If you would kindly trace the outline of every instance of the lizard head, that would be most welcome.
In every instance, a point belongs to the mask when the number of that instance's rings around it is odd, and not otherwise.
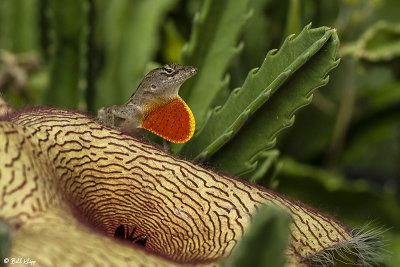
[[[146,74],[131,99],[134,100],[135,104],[143,104],[147,102],[147,100],[154,99],[168,99],[173,98],[178,96],[178,91],[180,87],[185,81],[193,76],[197,73],[197,68],[190,66],[185,66],[174,63],[171,63],[155,69]]]

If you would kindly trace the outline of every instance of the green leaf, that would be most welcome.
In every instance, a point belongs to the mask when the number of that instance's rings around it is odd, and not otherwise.
[[[391,60],[400,56],[400,23],[391,23],[384,21],[379,21],[367,30],[361,37],[357,42],[349,44],[343,47],[340,51],[340,56],[345,56],[349,55],[357,59],[361,59],[373,62],[386,61]]]
[[[196,14],[191,37],[189,42],[184,48],[181,55],[181,63],[194,66],[199,69],[198,74],[185,83],[180,90],[181,97],[187,102],[195,117],[197,129],[202,125],[215,97],[224,85],[223,82],[225,73],[230,62],[238,53],[241,49],[241,45],[237,46],[237,40],[246,21],[249,16],[248,7],[249,0],[206,0],[200,13]]]
[[[254,70],[250,72],[242,87],[233,91],[223,107],[214,110],[204,126],[181,150],[181,154],[198,160],[202,160],[210,156],[223,146],[226,142],[230,140],[233,136],[253,113],[263,105],[268,99],[283,83],[289,77],[315,54],[319,51],[335,31],[325,27],[315,29],[311,29],[309,24],[296,38],[290,37],[286,40],[279,51],[275,55],[275,50],[270,51],[259,70]],[[318,76],[318,82],[327,82]],[[261,117],[268,115],[264,112],[260,112]],[[305,90],[311,88],[302,87],[297,90]],[[286,100],[288,106],[292,101]],[[259,135],[264,136],[263,133],[258,132]],[[242,161],[238,166],[244,165]],[[250,140],[255,136],[249,136]],[[260,141],[259,138],[254,143]]]
[[[400,261],[400,233],[397,231],[389,231],[387,232],[386,233],[386,239],[390,241],[388,245],[387,250],[391,252],[392,253],[387,253],[385,259],[386,266],[390,266],[394,267],[398,265]]]
[[[179,32],[176,26],[172,20],[169,20],[164,26],[165,38],[163,50],[162,52],[164,60],[167,62],[178,62],[179,60],[180,54],[185,43],[185,41]]]
[[[10,229],[9,227],[4,221],[0,220],[0,266],[4,266],[4,259],[8,256],[11,245]]]
[[[287,14],[286,23],[286,35],[294,34],[298,34],[301,29],[301,24],[302,26],[301,19],[301,11],[300,6],[301,8],[300,0],[290,0],[289,5],[289,9]]]
[[[85,39],[87,31],[86,26],[86,1],[77,0],[65,1],[51,0],[49,6],[50,19],[52,27],[51,31],[53,51],[51,55],[50,74],[50,83],[45,95],[45,100],[47,104],[59,107],[77,107],[80,101],[83,100],[82,88],[79,88],[79,82],[83,76],[85,65],[83,60],[85,55],[84,50]]]
[[[379,113],[391,108],[395,109],[395,108],[400,106],[400,83],[396,77],[396,72],[386,67],[383,67],[379,65],[374,65],[367,70],[369,71],[356,76],[357,84],[357,105],[354,111],[354,116],[356,121],[364,119],[367,117],[375,116]]]
[[[258,183],[262,178],[263,180],[263,184],[266,184],[265,183],[270,186],[265,186],[269,188],[271,187],[271,183],[276,173],[273,173],[272,177],[270,178],[268,182],[264,181],[268,179],[263,179],[268,171],[276,164],[278,163],[279,156],[280,152],[276,149],[272,149],[274,150],[265,151],[261,153],[258,155],[257,159],[259,163],[255,169],[248,173],[247,173],[240,178],[242,178],[249,181],[254,183]]]
[[[244,235],[238,244],[234,249],[230,257],[222,263],[222,267],[249,266],[284,266],[285,262],[285,251],[287,247],[289,236],[289,230],[290,216],[285,212],[276,208],[263,206],[256,213],[248,231]]]
[[[240,56],[240,61],[238,60],[237,64],[240,71],[238,71],[237,75],[231,77],[235,79],[235,76],[239,76],[243,79],[237,84],[242,84],[245,78],[245,76],[248,70],[260,65],[265,57],[265,52],[268,46],[271,42],[272,33],[268,27],[271,25],[271,17],[264,14],[271,0],[250,0],[250,7],[253,11],[253,15],[249,19],[247,23],[243,32],[243,39],[245,44],[242,52]]]
[[[347,137],[346,142],[346,146],[343,150],[339,163],[340,168],[349,172],[353,176],[359,176],[375,180],[381,182],[385,181],[388,184],[396,184],[398,180],[399,174],[400,151],[399,148],[400,142],[399,138],[400,120],[400,108],[392,109],[392,113],[387,111],[381,114],[376,112],[374,120],[370,118],[367,122],[357,124],[352,127],[352,131]],[[377,172],[381,174],[376,176]]]
[[[293,73],[296,68],[293,65],[299,61],[305,64],[288,79],[282,87],[277,90],[268,101],[233,139],[212,157],[212,161],[224,171],[232,174],[241,175],[255,168],[258,163],[257,158],[258,154],[273,147],[276,141],[276,135],[285,128],[291,126],[294,122],[294,114],[297,110],[311,102],[312,98],[312,91],[319,87],[325,85],[328,81],[327,73],[339,63],[335,58],[337,49],[339,42],[335,30],[329,30],[325,29],[326,34],[322,35],[329,40],[323,39],[312,46],[317,50],[312,57],[307,50],[306,56],[301,55],[294,61],[287,59],[279,59],[282,61],[291,63],[287,69]],[[304,42],[304,36],[308,35],[304,33],[299,35],[298,39],[294,39],[293,43],[289,42],[290,49],[285,46],[280,51],[285,51],[285,55],[289,55],[294,56],[294,52],[301,46],[300,39]],[[274,81],[269,87],[275,92],[277,86]],[[285,68],[281,75],[288,76],[288,72]],[[319,28],[310,32],[319,32],[324,28]],[[302,32],[308,32],[311,31],[307,29]],[[271,66],[276,66],[276,64],[271,63]],[[313,40],[308,37],[305,40]],[[275,56],[278,58],[279,53]],[[264,75],[269,77],[272,75]]]
[[[118,104],[122,104],[134,93],[144,74],[144,70],[147,63],[153,59],[158,45],[158,34],[163,18],[170,9],[173,8],[177,0],[139,0],[135,1],[125,0],[111,1],[102,21],[104,24],[98,26],[103,28],[106,64],[100,79],[97,84],[98,90],[96,96],[95,104],[96,108]]]
[[[32,52],[33,50],[38,48],[38,26],[36,23],[36,18],[38,11],[38,0],[10,0],[6,1],[0,1],[0,47],[14,53]]]

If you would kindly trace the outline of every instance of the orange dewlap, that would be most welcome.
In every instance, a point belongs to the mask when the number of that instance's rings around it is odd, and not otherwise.
[[[163,104],[159,105],[151,105],[145,108],[147,111],[142,122],[141,127],[150,131],[169,141],[176,143],[186,143],[193,135],[195,127],[195,122],[194,117],[190,109],[184,101],[179,96]]]

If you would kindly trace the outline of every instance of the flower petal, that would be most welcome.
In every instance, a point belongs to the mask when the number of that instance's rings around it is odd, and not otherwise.
[[[185,263],[206,263],[215,262],[228,255],[246,230],[255,211],[263,204],[278,206],[288,211],[292,217],[290,245],[287,252],[289,264],[299,265],[316,253],[352,238],[350,232],[333,218],[309,207],[272,191],[225,175],[219,174],[190,162],[175,158],[144,142],[111,128],[106,127],[83,114],[71,111],[47,108],[11,114],[9,121],[0,121],[0,158],[1,182],[3,189],[0,193],[1,204],[0,215],[17,229],[11,255],[21,257],[33,257],[49,266],[55,263],[81,263],[87,258],[93,261],[105,252],[113,263],[120,259],[148,263],[161,260],[154,255],[162,256],[162,264]],[[136,229],[135,236],[143,236],[147,238],[145,251],[133,245],[128,246],[104,237],[113,237],[117,228],[122,225],[129,229]],[[46,253],[39,254],[38,249],[44,249]]]

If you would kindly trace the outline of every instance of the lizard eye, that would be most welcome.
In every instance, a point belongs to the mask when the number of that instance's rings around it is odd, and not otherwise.
[[[151,88],[152,90],[156,90],[157,88],[158,87],[154,84],[151,84]]]
[[[174,69],[168,66],[166,66],[162,69],[169,74],[173,73],[174,71]]]

